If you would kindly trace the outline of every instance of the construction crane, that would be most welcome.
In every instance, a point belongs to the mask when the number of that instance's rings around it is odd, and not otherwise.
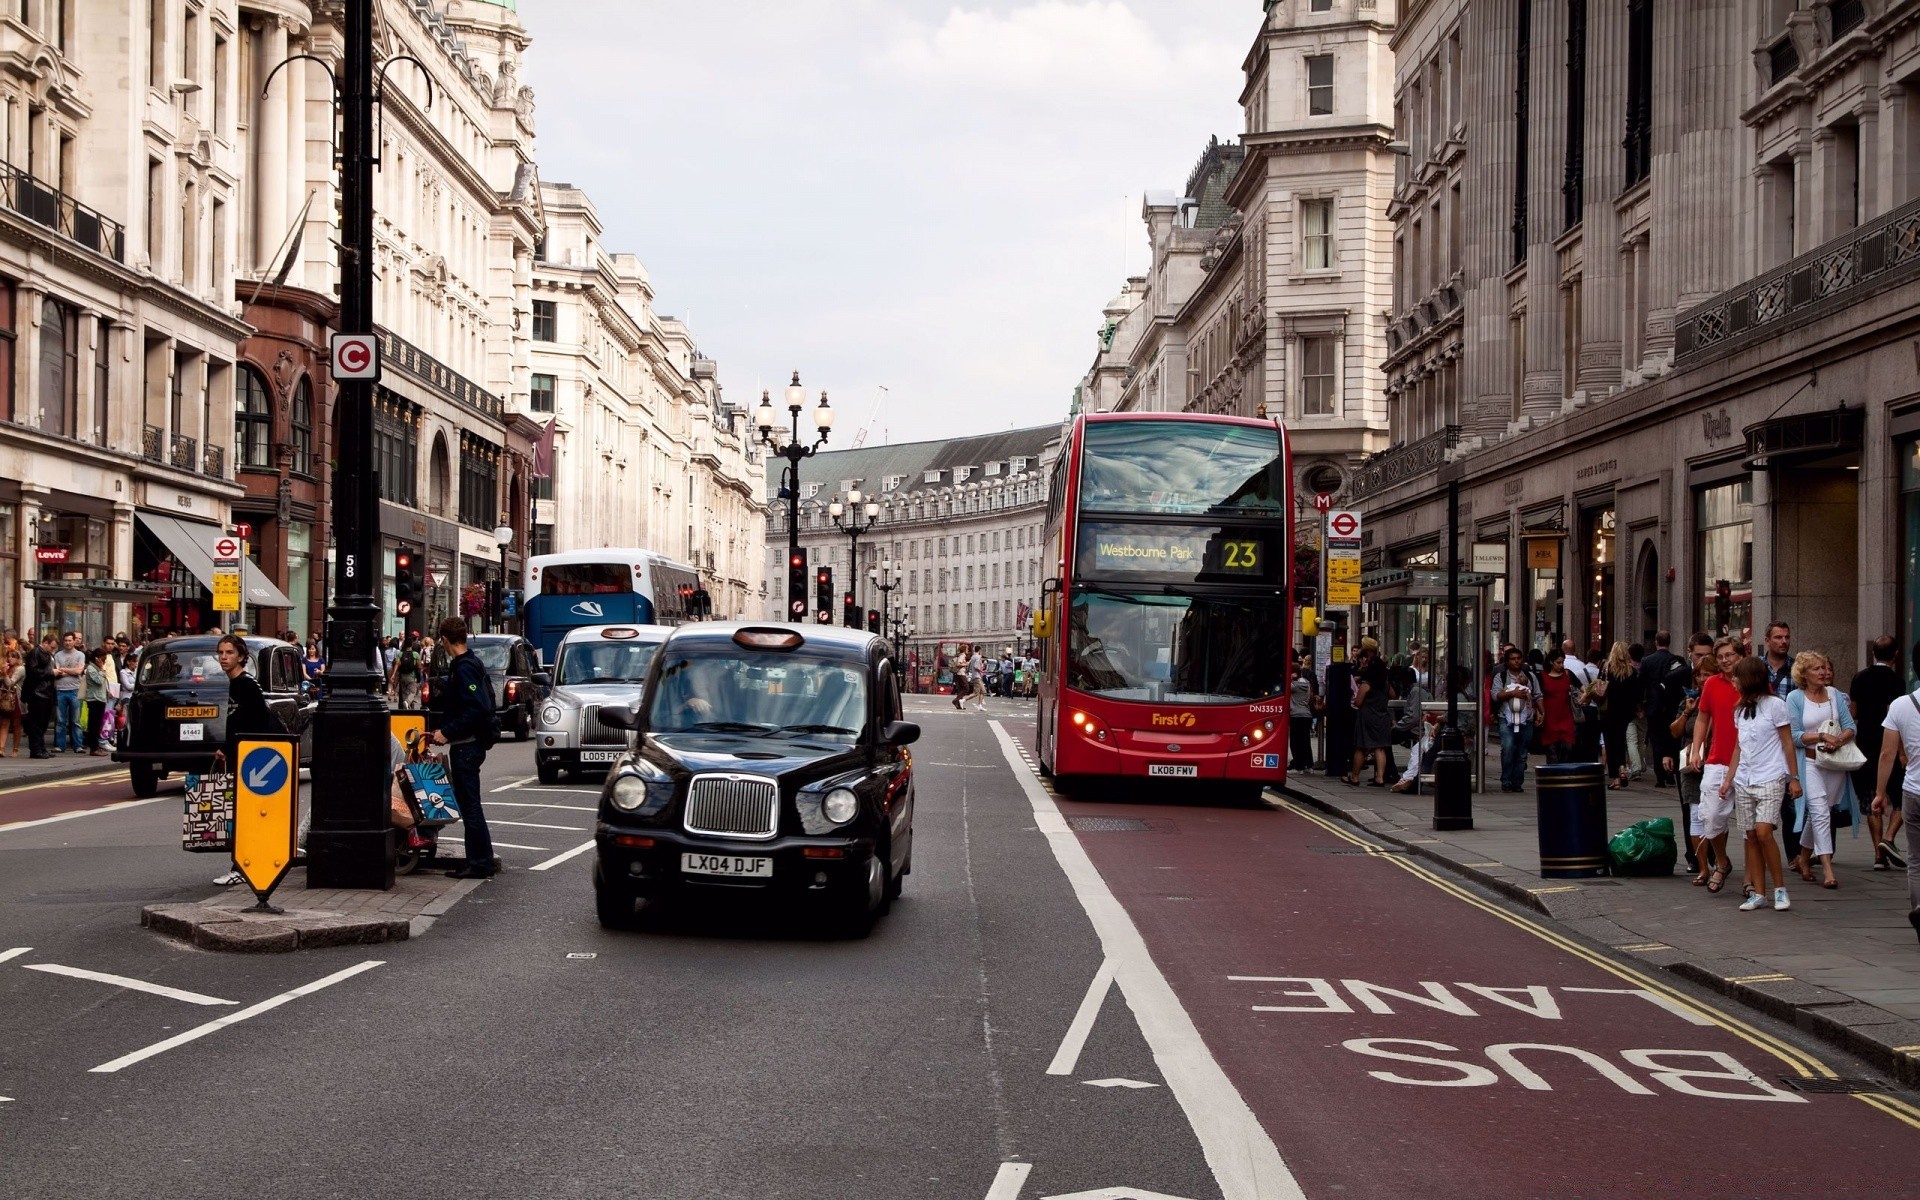
[[[873,424],[877,419],[883,402],[887,397],[883,395],[877,398],[866,419],[856,433],[852,445],[853,450],[863,446]],[[887,393],[889,389],[884,385],[877,385],[881,393]]]

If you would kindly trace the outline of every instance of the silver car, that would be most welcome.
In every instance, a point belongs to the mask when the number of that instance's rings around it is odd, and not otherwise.
[[[603,723],[598,717],[602,707],[637,708],[652,658],[673,629],[667,625],[589,625],[568,632],[556,652],[550,693],[541,703],[535,731],[535,760],[540,783],[558,784],[565,773],[605,773],[627,749],[627,730]]]

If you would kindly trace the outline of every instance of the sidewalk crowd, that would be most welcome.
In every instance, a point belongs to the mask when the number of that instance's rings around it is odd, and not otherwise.
[[[1570,638],[1545,652],[1508,645],[1487,666],[1484,689],[1476,697],[1470,672],[1456,668],[1450,686],[1463,712],[1479,711],[1499,740],[1500,791],[1524,792],[1531,762],[1601,764],[1609,788],[1623,788],[1644,777],[1674,795],[1693,884],[1717,895],[1734,874],[1730,841],[1740,844],[1741,910],[1791,909],[1785,874],[1837,890],[1835,830],[1849,830],[1856,845],[1864,828],[1873,871],[1907,870],[1909,921],[1920,934],[1920,689],[1908,692],[1892,637],[1872,642],[1869,662],[1843,690],[1836,686],[1832,658],[1816,649],[1794,653],[1790,626],[1776,621],[1755,648],[1735,637],[1694,634],[1679,655],[1663,630],[1650,653],[1639,645],[1593,646],[1583,661]],[[1323,770],[1351,786],[1417,790],[1445,717],[1440,711],[1426,649],[1416,645],[1390,664],[1373,638],[1364,637],[1345,662],[1333,662],[1319,678],[1308,655],[1300,655],[1289,699],[1292,771]],[[1315,730],[1324,736],[1326,759],[1314,762]],[[1407,752],[1404,770],[1394,763],[1396,748]]]

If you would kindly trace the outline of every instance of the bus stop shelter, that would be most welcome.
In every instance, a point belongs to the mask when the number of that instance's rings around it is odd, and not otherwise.
[[[1370,571],[1361,577],[1364,613],[1390,661],[1396,661],[1415,640],[1428,650],[1429,689],[1435,706],[1444,709],[1449,663],[1456,662],[1465,671],[1467,685],[1459,704],[1461,724],[1472,762],[1475,792],[1485,792],[1485,765],[1490,732],[1484,700],[1487,682],[1485,618],[1489,590],[1498,577],[1486,573],[1461,572],[1457,589],[1461,606],[1459,625],[1461,644],[1456,655],[1448,644],[1448,573],[1442,569],[1397,567]]]

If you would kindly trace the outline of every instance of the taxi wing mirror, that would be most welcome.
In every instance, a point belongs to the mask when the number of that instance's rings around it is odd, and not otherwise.
[[[633,711],[619,706],[608,706],[600,709],[598,715],[600,721],[604,724],[631,732],[638,730],[640,723],[639,715]]]
[[[921,727],[917,723],[905,721],[892,721],[883,729],[883,741],[886,745],[894,747],[903,747],[916,743],[921,734]]]
[[[551,687],[553,682],[551,674],[545,671],[536,671],[532,676],[532,680],[535,685],[543,690]]]

